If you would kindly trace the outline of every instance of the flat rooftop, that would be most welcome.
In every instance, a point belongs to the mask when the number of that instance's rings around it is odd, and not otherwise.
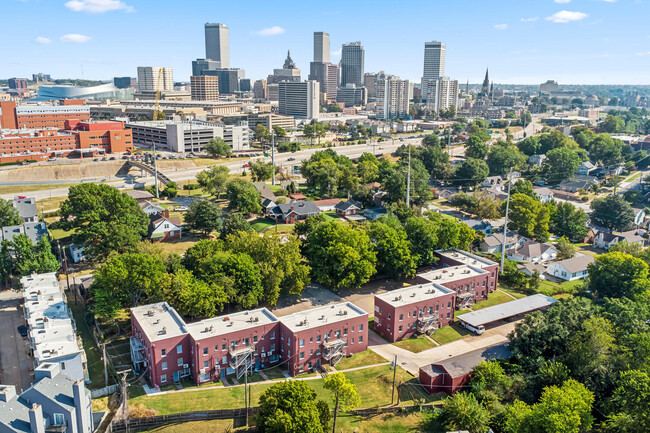
[[[421,369],[430,376],[447,373],[454,378],[462,376],[469,373],[482,361],[498,359],[509,359],[512,355],[507,343],[504,343],[479,349],[460,355],[449,358],[437,363],[431,364],[421,367]]]
[[[46,318],[51,319],[69,319],[70,317],[68,310],[67,304],[61,300],[61,301],[51,303],[43,302],[42,303],[36,302],[29,302],[25,304],[26,315],[29,321]]]
[[[133,308],[131,310],[133,316],[139,323],[143,331],[151,342],[183,335],[187,333],[186,327],[185,323],[175,310],[165,302],[162,302]]]
[[[280,320],[286,327],[295,332],[316,328],[325,324],[335,323],[349,319],[368,315],[368,313],[350,302],[345,302],[337,304],[328,305],[280,317]]]
[[[419,274],[417,276],[438,284],[456,281],[460,279],[473,277],[488,274],[488,272],[482,269],[473,266],[465,265],[459,265],[457,266],[453,266],[435,269],[430,271]]]
[[[415,285],[402,288],[378,295],[375,295],[375,297],[382,300],[395,307],[408,305],[422,301],[432,299],[449,294],[455,293],[454,291],[436,283],[424,283],[426,284]]]
[[[30,336],[36,346],[37,345],[49,342],[60,341],[75,341],[75,332],[70,321],[58,321],[60,322],[46,328],[38,329],[38,328],[30,330]]]
[[[461,315],[456,317],[461,321],[475,327],[522,314],[544,308],[554,304],[557,300],[542,294],[536,294],[528,297],[515,300]]]
[[[34,274],[20,278],[20,283],[24,291],[31,288],[37,288],[42,286],[46,286],[59,287],[59,282],[57,278],[55,273],[47,273],[43,274]]]
[[[34,356],[39,364],[46,361],[74,355],[82,352],[77,343],[76,339],[71,341],[67,340],[63,341],[54,341],[46,342],[36,345],[34,349]]]
[[[468,252],[456,249],[452,250],[440,250],[436,251],[439,255],[464,263],[462,264],[471,265],[478,268],[482,268],[488,266],[493,266],[498,264],[492,261],[470,253]]]
[[[195,340],[208,338],[270,324],[277,323],[279,319],[266,308],[252,310],[239,312],[207,319],[201,321],[186,325],[186,329]]]

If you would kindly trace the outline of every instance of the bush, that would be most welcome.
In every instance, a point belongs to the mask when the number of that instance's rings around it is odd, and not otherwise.
[[[589,197],[585,195],[580,197],[583,202],[587,202],[589,199]]]
[[[285,189],[280,189],[276,191],[275,190],[274,195],[277,197],[283,196],[287,196],[288,195],[288,191]]]
[[[157,412],[153,409],[146,407],[142,404],[139,403],[129,404],[129,418],[143,418],[155,416],[157,415]]]
[[[197,182],[197,184],[187,184],[183,186],[183,189],[186,190],[195,190],[200,188],[200,186]]]

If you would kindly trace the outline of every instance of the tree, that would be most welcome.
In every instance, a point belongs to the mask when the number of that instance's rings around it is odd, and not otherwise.
[[[326,131],[324,125],[321,123],[314,123],[313,126],[314,126],[313,133],[314,137],[318,138],[318,143],[320,147],[320,139],[326,136]]]
[[[306,249],[306,255],[312,267],[312,275],[317,282],[337,289],[345,287],[350,288],[357,288],[368,281],[371,276],[376,272],[376,256],[368,235],[365,230],[350,226],[338,224],[334,222],[328,222],[317,225],[307,236]]]
[[[254,136],[255,140],[263,144],[263,143],[267,142],[270,138],[270,134],[266,127],[260,123],[255,126],[254,132]]]
[[[190,229],[193,230],[203,232],[206,237],[213,231],[220,231],[222,227],[222,213],[220,208],[214,203],[205,199],[192,201],[185,216],[185,221]]]
[[[571,178],[583,160],[580,153],[577,151],[567,147],[551,149],[546,155],[547,157],[543,165],[547,178],[548,182],[552,184],[556,184],[564,180]]]
[[[398,165],[394,165],[388,170],[388,174],[381,178],[381,183],[385,188],[390,202],[406,201],[407,179],[408,170],[407,161],[401,160]],[[411,184],[410,197],[411,203],[421,205],[432,198],[432,194],[428,184],[429,174],[422,162],[416,159],[412,159],[411,164],[411,174],[410,178]]]
[[[617,116],[607,115],[604,121],[599,124],[600,129],[605,132],[609,133],[613,133],[620,132],[624,129],[625,125],[624,120]]]
[[[240,308],[251,308],[257,306],[263,299],[263,293],[262,278],[259,266],[254,261],[249,255],[245,253],[226,251],[216,251],[210,256],[202,260],[197,271],[197,276],[205,281],[220,281],[228,290],[229,301]]]
[[[220,231],[220,238],[225,239],[227,235],[233,234],[236,235],[240,232],[252,232],[253,230],[250,224],[244,217],[241,213],[236,212],[226,215],[223,219],[223,227]]]
[[[209,156],[216,158],[226,156],[232,154],[232,150],[231,146],[226,143],[222,138],[216,137],[211,140],[204,146],[204,150],[208,153]]]
[[[419,266],[432,264],[436,259],[434,252],[439,244],[438,235],[438,226],[435,221],[420,217],[412,217],[405,223],[405,228],[409,242],[410,242],[413,256]]]
[[[51,246],[46,236],[43,236],[35,245],[27,235],[19,234],[12,239],[3,241],[2,246],[2,275],[6,281],[11,274],[17,277],[29,275],[33,273],[42,273],[55,272],[59,269],[60,265],[56,257],[52,252]]]
[[[170,286],[165,291],[165,298],[181,315],[193,318],[204,318],[213,317],[222,312],[228,301],[227,289],[217,283],[219,280],[211,282],[207,282],[194,277],[191,271],[181,268],[171,276]]]
[[[622,158],[622,149],[623,143],[619,140],[615,140],[610,136],[606,134],[600,134],[592,140],[589,150],[590,156],[594,161],[600,161],[605,167],[609,168],[621,162]]]
[[[314,126],[313,124],[309,124],[304,126],[303,131],[303,135],[310,140],[311,145],[313,146],[313,139],[315,136],[315,131]]]
[[[253,181],[265,181],[272,178],[274,171],[274,165],[270,162],[266,162],[260,159],[253,161],[249,161],[251,176]]]
[[[336,433],[336,424],[338,411],[345,412],[359,406],[361,398],[356,390],[356,386],[350,382],[344,374],[339,372],[340,373],[328,374],[324,380],[324,388],[328,390],[332,393],[332,399],[334,403],[333,415],[333,428],[332,432]]]
[[[287,130],[282,127],[278,125],[276,125],[272,127],[275,137],[279,140],[280,140],[284,139],[287,135]]]
[[[162,301],[164,292],[169,285],[169,275],[163,262],[160,258],[140,253],[127,253],[112,256],[94,275],[94,281],[90,287],[94,302],[93,312],[99,317],[113,317],[120,308],[134,307],[142,303],[150,303]]]
[[[517,145],[520,151],[527,156],[531,156],[539,153],[540,147],[539,138],[536,136],[530,136],[518,142]]]
[[[526,179],[519,179],[514,181],[511,188],[511,194],[524,194],[535,199],[538,199],[538,195],[534,192],[532,183]]]
[[[290,433],[294,432],[307,433],[323,433],[323,421],[316,398],[316,392],[304,381],[287,380],[275,383],[260,395],[259,402],[259,411],[257,415],[257,428],[263,433]]]
[[[442,410],[442,418],[446,429],[455,431],[466,430],[472,433],[487,433],[490,421],[490,414],[486,407],[478,401],[473,394],[464,392],[458,392],[444,399]]]
[[[557,255],[557,259],[562,260],[572,258],[575,254],[577,250],[575,246],[565,237],[561,237],[556,243]]]
[[[72,240],[76,245],[85,247],[84,254],[90,258],[107,256],[112,251],[122,252],[132,250],[148,232],[149,218],[134,199],[113,187],[103,184],[85,183],[70,187],[68,197],[60,206],[60,212],[61,218],[58,224],[65,230],[77,229],[72,236]]]
[[[468,158],[459,166],[454,175],[454,182],[457,184],[472,187],[484,181],[489,173],[489,169],[485,161],[472,158]]]
[[[411,277],[415,276],[416,268],[416,263],[411,254],[411,246],[404,229],[398,220],[393,217],[384,216],[376,220],[367,226],[367,230],[371,241],[374,245],[377,256],[377,273],[396,279],[403,277]]]
[[[551,231],[555,234],[559,236],[568,238],[574,241],[582,241],[588,234],[589,229],[587,225],[588,215],[581,209],[576,208],[573,204],[566,202],[559,202],[551,218]]]
[[[422,141],[422,145],[426,147],[440,147],[441,145],[440,139],[438,135],[436,134],[428,134],[423,137]]]
[[[512,229],[520,232],[523,236],[530,237],[536,237],[539,241],[544,242],[548,239],[549,235],[548,230],[550,215],[548,209],[542,204],[530,196],[523,194],[513,194],[510,199],[510,205],[508,217]]]
[[[162,195],[168,198],[173,198],[177,196],[178,192],[178,184],[175,182],[171,181],[166,184],[165,187],[162,192]]]
[[[448,153],[442,150],[442,148],[438,146],[430,146],[422,149],[419,155],[419,158],[422,162],[432,178],[434,179],[445,180],[450,179],[454,173],[454,167],[451,165]]]
[[[217,165],[200,172],[197,176],[197,180],[200,186],[204,188],[210,195],[217,195],[217,198],[220,199],[221,193],[225,191],[226,185],[229,179],[230,173],[229,169],[225,166],[221,165]]]
[[[648,265],[641,259],[619,252],[612,252],[596,257],[595,261],[588,266],[589,278],[589,289],[599,297],[627,297],[632,298],[647,291],[649,287],[648,276]]]
[[[594,199],[591,204],[592,213],[591,217],[593,221],[600,225],[613,230],[624,231],[632,228],[634,221],[634,211],[621,195],[608,195],[607,197]]]
[[[19,216],[17,209],[13,206],[11,202],[0,198],[0,227],[5,227],[9,226],[18,225],[22,222]]]
[[[252,214],[257,214],[261,212],[260,195],[259,193],[253,184],[242,179],[236,179],[229,181],[226,187],[226,196],[229,201],[228,210],[237,210],[245,215]]]
[[[473,158],[482,160],[485,159],[488,153],[488,148],[487,144],[483,141],[476,135],[472,135],[465,144],[465,154],[466,158]]]
[[[514,169],[524,165],[526,162],[526,157],[522,154],[521,154],[516,146],[511,144],[502,142],[496,144],[491,147],[487,156],[487,164],[491,175],[506,175],[510,169]]]
[[[480,400],[488,400],[490,394],[494,395],[499,398],[503,398],[511,382],[499,361],[494,360],[492,361],[482,361],[473,369],[470,384],[473,394]]]
[[[370,160],[360,160],[357,165],[357,172],[361,182],[365,184],[366,183],[373,182],[377,179],[378,173],[378,167],[376,163]]]
[[[603,431],[607,433],[632,433],[650,431],[650,376],[647,371],[630,370],[622,373],[612,399],[614,405],[614,409],[613,413],[609,415],[603,427]]]

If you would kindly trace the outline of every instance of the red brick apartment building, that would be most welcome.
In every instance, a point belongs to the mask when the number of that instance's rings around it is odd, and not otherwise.
[[[388,340],[393,342],[431,331],[452,323],[454,319],[456,292],[450,289],[435,283],[425,283],[394,290],[374,297],[374,329]]]
[[[131,312],[132,325],[131,354],[135,369],[140,371],[145,370],[152,384],[158,386],[191,377],[197,384],[233,375],[240,378],[248,367],[250,372],[276,365],[287,365],[291,375],[320,366],[322,362],[335,363],[344,356],[366,350],[368,314],[352,304],[345,303],[317,308],[278,319],[265,308],[231,314],[187,324],[183,320],[173,308],[164,302],[133,308]]]
[[[39,129],[54,128],[63,129],[65,125],[65,121],[71,119],[78,119],[81,121],[88,121],[91,119],[90,114],[90,107],[83,105],[83,101],[77,100],[65,100],[56,105],[21,105],[17,106],[15,101],[6,101],[0,102],[0,129]]]

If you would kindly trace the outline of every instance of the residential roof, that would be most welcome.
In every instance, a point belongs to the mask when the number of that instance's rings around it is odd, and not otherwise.
[[[39,242],[42,237],[47,236],[47,226],[45,222],[28,222],[21,225],[2,227],[2,240],[12,241],[15,236],[22,234],[27,236],[34,244]]]
[[[362,207],[361,203],[358,202],[353,200],[350,200],[346,201],[342,201],[334,207],[338,210],[345,211],[354,208],[356,208],[360,210]]]
[[[186,329],[195,340],[203,339],[226,334],[264,325],[278,322],[278,318],[265,308],[245,311],[235,313],[207,319],[186,325]]]
[[[368,313],[350,302],[346,302],[337,304],[328,305],[284,316],[280,318],[281,322],[292,331],[297,332],[318,327],[330,323],[335,323],[349,319],[368,315]]]
[[[262,207],[266,209],[270,207],[274,207],[278,205],[272,200],[268,198],[264,198],[261,203]]]
[[[140,190],[128,190],[123,192],[123,193],[128,195],[136,200],[146,200],[150,199],[154,197],[154,195],[146,191]]]
[[[502,244],[503,237],[503,233],[498,233],[485,237],[483,241],[489,246],[497,246]],[[513,231],[508,231],[506,238],[506,242],[507,244],[512,242],[517,243],[522,237],[517,233]]]
[[[433,299],[439,297],[450,294],[455,293],[454,291],[438,284],[432,282],[423,284],[410,286],[394,290],[379,295],[375,295],[375,297],[382,300],[395,307],[408,305],[425,300]]]
[[[335,205],[341,202],[341,200],[337,198],[333,198],[331,199],[315,200],[314,203],[317,206],[330,206]]]
[[[522,314],[550,306],[558,300],[542,294],[536,294],[530,296],[507,302],[457,316],[458,320],[475,327]]]
[[[187,331],[185,323],[175,310],[169,306],[167,302],[158,303],[132,308],[131,312],[133,316],[137,320],[148,339],[152,342],[184,335]]]
[[[145,209],[147,207],[151,206],[161,210],[163,209],[160,205],[153,203],[147,200],[143,200],[145,201],[140,201],[138,204],[141,209]]]
[[[436,253],[442,256],[450,259],[456,261],[479,268],[483,268],[497,265],[497,263],[488,259],[478,256],[469,252],[458,249],[451,249],[447,250],[437,250]]]
[[[293,212],[301,216],[308,216],[317,214],[321,212],[321,210],[315,204],[313,201],[304,201],[302,202],[283,203],[277,206],[271,210],[272,213],[276,214],[288,215]]]
[[[487,274],[487,271],[477,267],[464,265],[440,268],[439,268],[418,274],[418,277],[439,284],[451,281],[455,281],[461,278],[468,278]]]
[[[490,227],[492,226],[490,222],[485,220],[473,219],[467,219],[469,220],[464,220],[460,222],[464,223],[474,230],[479,230]]]
[[[167,221],[172,224],[178,228],[182,227],[181,226],[181,221],[179,217],[172,217],[168,218],[163,216],[159,214],[150,214],[150,230],[154,229],[160,224],[164,221]]]
[[[549,243],[541,243],[531,240],[527,240],[521,247],[517,248],[511,248],[508,252],[511,254],[516,254],[525,257],[537,257],[543,254],[550,249],[556,249],[553,245]]]
[[[545,272],[545,270],[544,266],[540,264],[536,264],[528,262],[526,262],[521,264],[517,265],[518,270],[526,270],[531,274],[532,274],[536,271],[540,273],[541,274]]]
[[[575,273],[586,270],[588,265],[594,262],[595,260],[593,256],[588,254],[581,255],[577,255],[572,258],[567,259],[554,263],[562,266],[570,273]]]
[[[293,194],[289,194],[288,197],[294,200],[307,200],[308,197],[301,193],[291,193]]]
[[[471,372],[480,362],[489,360],[500,359],[508,359],[513,355],[508,347],[507,343],[504,343],[479,349],[446,359],[440,362],[423,366],[420,369],[430,376],[434,376],[438,374],[446,373],[454,378],[463,376]]]
[[[13,205],[16,209],[21,219],[25,219],[37,217],[38,213],[36,205],[36,201],[34,198],[22,197],[24,198],[16,197],[13,200]]]
[[[548,195],[553,195],[554,193],[551,189],[544,187],[533,187],[533,191],[537,194],[541,196]]]

